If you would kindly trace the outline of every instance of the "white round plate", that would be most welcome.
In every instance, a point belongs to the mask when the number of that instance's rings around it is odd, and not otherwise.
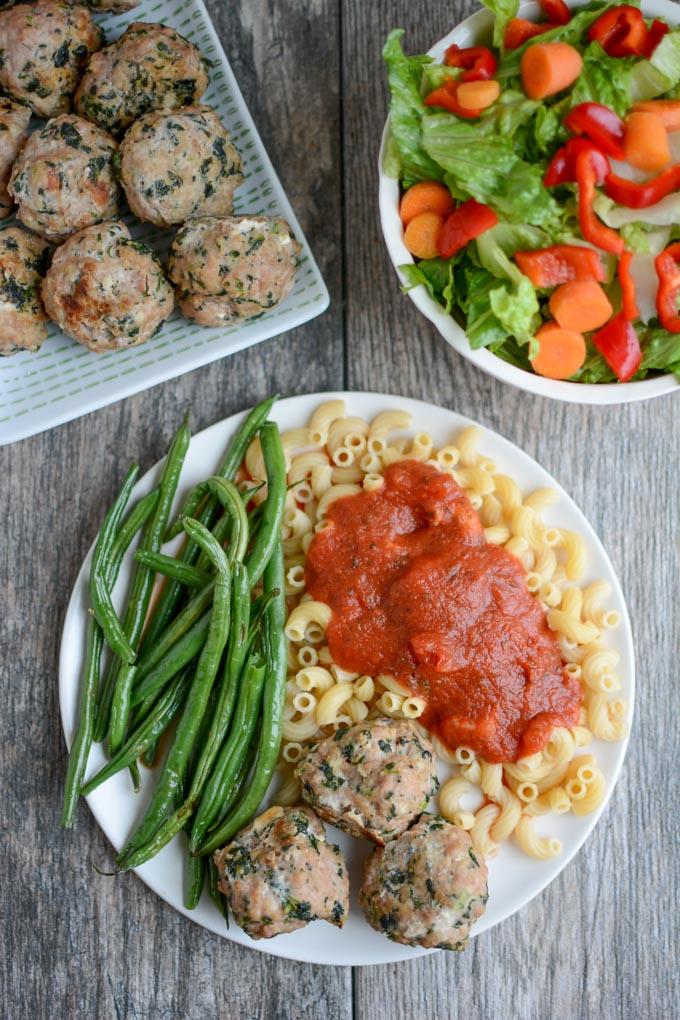
[[[183,834],[137,871],[145,883],[175,908],[208,929],[244,945],[282,957],[314,963],[344,965],[376,964],[412,959],[428,951],[397,945],[367,926],[357,903],[362,863],[370,851],[369,845],[327,826],[331,840],[339,843],[348,859],[352,890],[351,916],[342,931],[320,920],[294,933],[255,943],[231,921],[229,931],[206,892],[196,911],[186,911],[183,905],[184,838]],[[596,742],[596,753],[607,782],[607,798],[592,816],[550,816],[548,831],[563,841],[563,855],[547,861],[537,861],[524,856],[515,845],[505,844],[490,865],[488,908],[472,934],[483,932],[520,909],[558,875],[584,842],[602,813],[621,769],[627,741],[611,744]],[[632,704],[634,692],[634,655],[629,617],[618,580],[601,543],[579,509],[553,478],[524,452],[494,432],[485,429],[480,449],[518,482],[524,492],[547,485],[559,489],[560,500],[545,513],[547,522],[579,532],[586,540],[590,557],[586,581],[604,577],[612,586],[611,607],[621,613],[621,627],[612,633],[612,643],[621,655],[622,696]],[[345,398],[349,414],[371,418],[383,410],[400,407],[413,413],[414,431],[429,431],[441,446],[471,421],[452,411],[407,398],[360,392],[304,395],[277,402],[272,415],[283,430],[303,426],[323,399]],[[71,745],[76,721],[76,705],[84,653],[90,551],[76,581],[65,619],[60,656],[60,704],[66,742]],[[126,770],[113,777],[87,799],[92,812],[113,846],[119,849],[144,809],[151,785],[147,772],[142,792],[134,796]],[[193,437],[185,465],[178,505],[187,488],[214,472],[227,443],[244,416],[239,414],[216,424]],[[157,464],[139,482],[133,495],[137,498],[152,489],[160,471]],[[98,745],[91,752],[88,776],[98,770],[106,760]],[[129,570],[114,595],[126,584]],[[539,831],[543,831],[544,818],[538,820]]]
[[[604,405],[626,403],[659,396],[678,390],[680,381],[674,374],[667,374],[650,379],[631,383],[587,384],[551,380],[521,369],[506,362],[486,349],[472,350],[462,327],[429,294],[424,285],[409,288],[407,293],[415,305],[435,326],[444,339],[460,354],[486,373],[526,391],[542,396],[569,402]],[[382,230],[389,256],[402,284],[408,285],[408,281],[398,267],[415,261],[403,241],[403,229],[399,215],[400,188],[399,181],[386,175],[382,168],[389,131],[389,119],[383,132],[379,158],[379,205]],[[487,43],[491,36],[494,18],[488,10],[480,10],[462,22],[427,52],[440,62],[446,48],[454,42],[463,47]],[[680,5],[672,0],[642,0],[642,9],[647,17],[662,17],[674,25],[680,24]],[[522,16],[534,21],[539,20],[540,10],[538,2],[523,4],[520,10]],[[569,7],[579,7],[580,3],[568,0]]]

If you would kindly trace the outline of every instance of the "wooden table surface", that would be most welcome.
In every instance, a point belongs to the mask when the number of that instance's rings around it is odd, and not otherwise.
[[[0,740],[3,950],[0,954],[0,1016],[10,1018],[118,1018],[361,1018],[448,1018],[460,1013],[470,1020],[660,1019],[678,1015],[676,948],[678,812],[677,784],[678,738],[678,465],[680,461],[680,398],[672,396],[642,404],[592,409],[533,398],[488,378],[455,354],[401,293],[384,249],[378,224],[376,159],[386,102],[380,47],[390,27],[404,26],[411,51],[425,50],[476,4],[438,0],[208,0],[209,7],[254,118],[319,262],[333,298],[329,311],[305,327],[39,436],[0,449],[4,536],[0,561],[2,624]],[[556,881],[519,914],[475,940],[464,955],[441,953],[409,963],[353,970],[289,963],[233,944],[185,920],[133,876],[103,877],[94,867],[110,863],[108,843],[83,805],[73,832],[63,833],[58,824],[65,751],[58,711],[57,672],[61,625],[76,572],[126,467],[134,456],[145,470],[159,458],[186,410],[196,431],[276,390],[285,395],[344,387],[392,392],[443,404],[498,430],[539,460],[569,491],[596,527],[622,580],[635,632],[639,687],[631,745],[620,783],[592,838]]]

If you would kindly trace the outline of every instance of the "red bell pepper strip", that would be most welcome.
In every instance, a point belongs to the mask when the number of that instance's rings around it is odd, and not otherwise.
[[[667,196],[680,188],[680,164],[676,164],[656,177],[641,183],[633,182],[612,173],[608,174],[604,182],[604,190],[606,195],[619,204],[631,208],[638,209],[647,208],[657,203]]]
[[[629,251],[624,251],[620,257],[618,265],[618,275],[622,296],[622,313],[628,322],[633,322],[639,318],[640,314],[637,302],[635,283],[631,274],[630,269],[633,253]]]
[[[655,19],[650,27],[648,31],[647,38],[644,50],[644,56],[649,59],[653,54],[660,42],[669,31],[669,25],[659,19]]]
[[[588,30],[587,37],[590,42],[597,41],[610,57],[643,56],[647,42],[647,28],[641,10],[630,5],[624,4],[610,9],[601,15]]]
[[[444,62],[447,66],[462,68],[463,72],[458,80],[463,81],[489,80],[494,77],[497,67],[497,60],[489,48],[480,46],[461,49],[454,43],[445,52]]]
[[[592,339],[593,344],[601,353],[609,366],[622,384],[628,382],[635,374],[640,366],[642,355],[638,337],[634,328],[622,312],[610,320]]]
[[[595,144],[585,138],[577,137],[568,140],[564,146],[559,149],[551,161],[544,176],[544,186],[549,187],[564,183],[571,183],[576,181],[576,157],[582,152],[589,152],[591,163],[597,175],[597,183],[601,185],[611,170],[608,158]]]
[[[660,281],[657,296],[657,309],[660,322],[665,329],[672,333],[680,333],[680,241],[671,245],[656,257],[655,262],[656,271]]]
[[[624,147],[625,125],[622,119],[612,110],[608,107],[594,102],[585,102],[574,107],[564,119],[564,126],[575,135],[584,135],[597,145],[599,149],[614,159],[622,161],[626,159],[626,155]]]
[[[571,13],[564,0],[539,0],[544,13],[551,25],[566,25],[571,19]]]
[[[458,80],[449,79],[441,86],[430,92],[424,100],[425,106],[436,106],[465,119],[477,119],[483,113],[483,109],[467,109],[460,104],[457,98]]]
[[[594,280],[601,283],[607,278],[599,253],[588,247],[565,245],[555,245],[547,248],[515,253],[515,259],[520,270],[538,288],[547,288],[556,286],[575,280]]]
[[[554,26],[549,23],[537,24],[526,19],[520,18],[514,18],[509,20],[506,26],[504,37],[504,48],[507,50],[514,50],[521,46],[529,39],[549,31]]]
[[[492,209],[480,203],[473,199],[469,199],[460,205],[448,218],[445,222],[438,240],[437,246],[440,256],[445,259],[450,258],[470,242],[498,223],[498,217]]]
[[[624,251],[624,242],[618,233],[601,222],[596,215],[593,208],[593,202],[596,196],[597,175],[591,161],[590,155],[586,152],[581,152],[576,159],[576,176],[578,187],[578,204],[580,228],[584,239],[606,251],[618,255]]]

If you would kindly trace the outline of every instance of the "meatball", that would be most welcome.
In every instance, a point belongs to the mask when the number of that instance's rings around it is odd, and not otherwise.
[[[304,927],[310,921],[321,919],[341,928],[349,912],[349,881],[346,866],[339,847],[326,841],[323,825],[312,811],[304,807],[272,807],[241,831],[234,841],[214,855],[214,861],[220,875],[219,887],[226,896],[236,921],[253,939],[268,938]]]
[[[203,60],[198,49],[171,28],[158,24],[134,22],[117,41],[92,57],[75,96],[76,111],[116,136],[121,135],[133,121],[153,110],[176,110],[199,99],[208,86],[208,78]]]
[[[70,109],[72,98],[90,54],[101,48],[104,41],[103,33],[93,20],[88,10],[81,6],[43,0],[36,4],[22,4],[0,13],[0,86],[13,97],[29,106],[37,115],[51,117]]]
[[[7,186],[15,159],[22,144],[28,135],[28,127],[31,115],[31,111],[26,106],[18,104],[9,99],[0,97],[0,218],[4,218],[10,215],[13,204],[7,190]]]
[[[22,350],[36,352],[47,337],[47,319],[40,296],[41,278],[45,270],[49,248],[45,242],[16,226],[12,226],[0,231],[0,355],[7,356]]]
[[[466,949],[471,928],[484,913],[488,897],[486,864],[475,853],[469,833],[438,816],[427,814],[413,828],[382,848],[376,848],[364,865],[364,880],[358,897],[370,926],[397,942],[408,945],[454,950]]]
[[[131,209],[138,218],[162,226],[181,223],[194,216],[227,214],[231,212],[233,191],[243,182],[241,158],[214,110],[207,106],[196,106],[169,113],[157,112],[146,115],[128,130],[121,145],[120,156],[121,181]]]
[[[227,217],[199,217],[189,221],[179,230],[172,244],[168,264],[168,274],[176,287],[180,308],[185,315],[203,325],[218,325],[255,316],[275,306],[285,298],[292,287],[301,249],[286,221],[281,218],[270,219],[258,216]]]
[[[90,227],[71,237],[55,252],[52,263],[43,283],[42,294],[46,310],[64,332],[94,351],[115,350],[141,344],[148,340],[173,310],[173,291],[163,274],[161,264],[151,250],[139,242],[133,241],[126,226],[118,221]]]
[[[296,768],[296,775],[301,784],[303,799],[314,808],[321,817],[352,835],[363,837],[382,845],[400,835],[419,817],[438,788],[432,748],[428,741],[420,737],[409,720],[380,719],[373,722],[363,722],[348,728],[340,728],[332,735],[312,747]]]
[[[59,241],[88,226],[112,218],[117,214],[119,190],[114,173],[113,160],[117,147],[115,141],[100,129],[81,118],[71,114],[64,114],[48,122],[30,137],[15,163],[8,190],[18,204],[17,217],[30,229],[49,240]]]

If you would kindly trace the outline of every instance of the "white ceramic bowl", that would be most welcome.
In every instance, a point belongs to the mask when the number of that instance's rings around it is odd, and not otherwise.
[[[531,393],[564,401],[588,404],[618,404],[656,397],[678,390],[680,382],[675,375],[668,374],[647,380],[622,384],[585,384],[551,380],[513,366],[485,349],[472,350],[463,329],[429,294],[423,285],[410,289],[407,293],[415,305],[436,327],[445,340],[460,354],[488,374]],[[383,160],[389,128],[389,119],[383,132],[379,161],[379,205],[382,230],[390,258],[403,284],[407,282],[398,266],[415,261],[404,244],[399,209],[400,190],[398,181],[387,176],[383,170]],[[427,52],[440,61],[446,48],[455,42],[463,47],[487,43],[491,36],[493,17],[485,8],[467,18]],[[680,25],[680,5],[672,0],[643,0],[642,8],[646,16],[664,18],[671,24]],[[539,4],[532,2],[522,6],[519,14],[532,20],[539,20]],[[581,5],[572,1],[569,6],[576,7]]]

